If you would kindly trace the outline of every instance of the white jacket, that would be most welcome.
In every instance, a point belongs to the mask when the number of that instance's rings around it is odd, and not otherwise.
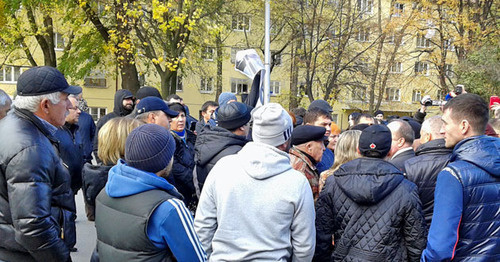
[[[311,261],[314,253],[315,243],[315,214],[313,197],[308,181],[300,172],[293,170],[287,153],[276,148],[262,143],[250,142],[245,145],[239,153],[222,158],[214,167],[208,176],[201,194],[195,218],[195,229],[208,256],[210,261]]]

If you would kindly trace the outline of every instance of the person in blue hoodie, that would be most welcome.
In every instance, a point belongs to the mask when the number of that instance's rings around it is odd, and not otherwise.
[[[96,199],[96,215],[95,222],[97,233],[97,249],[100,261],[206,261],[206,255],[196,234],[193,227],[193,219],[182,201],[182,197],[175,188],[164,178],[169,175],[172,166],[175,147],[174,137],[164,128],[154,124],[145,124],[133,130],[127,138],[125,148],[125,160],[121,159],[115,166],[110,169],[106,186]]]
[[[435,201],[432,221],[428,236],[427,246],[422,255],[421,261],[500,261],[500,187],[500,139],[486,136],[484,134],[489,115],[487,103],[476,94],[461,94],[448,101],[444,107],[442,119],[443,123],[441,131],[444,135],[446,148],[453,148],[449,163],[438,175],[435,191]]]

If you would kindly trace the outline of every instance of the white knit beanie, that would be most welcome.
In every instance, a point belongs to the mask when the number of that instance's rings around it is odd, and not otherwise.
[[[288,141],[293,130],[293,125],[292,120],[288,113],[284,110],[280,104],[274,103],[269,103],[255,109],[252,113],[253,122],[252,135],[253,141],[267,144],[273,146],[278,146]]]

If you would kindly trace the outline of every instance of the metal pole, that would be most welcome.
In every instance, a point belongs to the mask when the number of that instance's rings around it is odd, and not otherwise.
[[[264,104],[265,104],[269,103],[270,99],[270,62],[271,58],[270,49],[270,21],[271,23],[270,16],[270,0],[266,0],[265,3],[265,64],[264,62],[265,67],[264,90]]]

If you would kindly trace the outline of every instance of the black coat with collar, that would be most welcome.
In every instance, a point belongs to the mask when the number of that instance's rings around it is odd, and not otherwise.
[[[405,166],[405,162],[409,159],[415,156],[415,153],[413,149],[411,149],[397,155],[389,161],[391,163],[397,167],[398,169],[404,173],[406,173]]]
[[[448,164],[450,156],[453,150],[453,149],[445,147],[445,139],[436,139],[423,144],[418,147],[416,152],[416,156],[406,161],[405,166],[407,178],[417,185],[420,199],[422,203],[422,206],[428,229],[431,223],[434,205],[434,193],[438,174]]]
[[[68,246],[73,246],[76,239],[74,220],[76,209],[73,195],[70,185],[70,176],[58,153],[59,144],[57,140],[34,114],[26,110],[14,108],[6,117],[0,121],[0,252],[0,256],[9,261],[9,257],[13,252],[29,255],[37,261],[68,261],[70,257]]]

